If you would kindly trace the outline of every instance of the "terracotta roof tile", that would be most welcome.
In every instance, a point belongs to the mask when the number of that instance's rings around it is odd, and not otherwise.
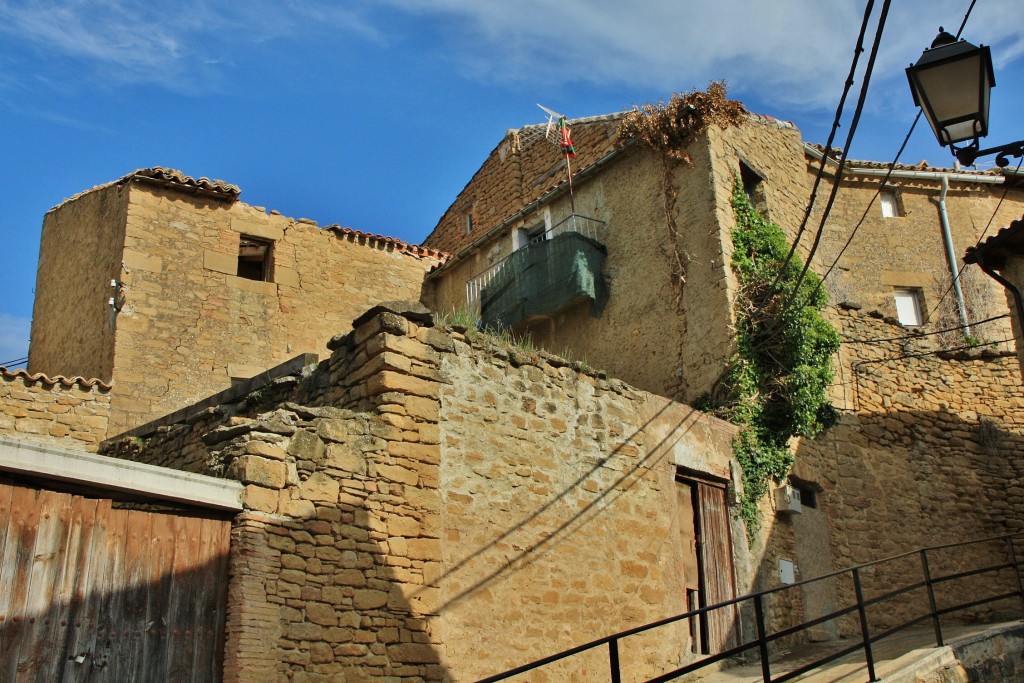
[[[1005,264],[1008,255],[1024,256],[1024,216],[1021,220],[1012,221],[1008,227],[1003,228],[976,246],[970,247],[966,250],[964,258],[965,263],[977,263],[980,257],[984,259],[987,264],[995,268],[1002,268]]]
[[[355,239],[361,239],[384,246],[389,246],[398,251],[420,256],[425,256],[445,261],[449,256],[448,252],[421,245],[411,244],[399,239],[383,235],[360,231],[338,225],[330,225],[323,228],[340,236],[351,237]]]
[[[908,164],[898,163],[894,166],[894,170],[901,171],[947,173],[951,172],[989,176],[1005,175],[1003,169],[996,168],[981,170],[934,166],[923,160],[916,164]],[[847,163],[850,168],[875,169],[888,170],[890,162],[848,159]],[[834,147],[829,153],[829,157],[835,160],[841,159],[843,155],[843,149]],[[823,145],[815,143],[805,143],[823,155],[827,150]]]
[[[11,370],[0,365],[0,376],[7,380],[22,378],[27,383],[40,383],[51,386],[59,384],[68,388],[75,386],[86,390],[97,388],[102,391],[109,391],[113,385],[94,378],[89,379],[79,376],[69,378],[62,375],[58,375],[51,377],[43,373],[30,374],[24,369]]]
[[[160,167],[151,167],[137,170],[119,179],[116,183],[125,183],[135,181],[149,181],[186,188],[221,197],[232,201],[237,199],[241,192],[240,187],[221,180],[212,180],[206,177],[194,178],[178,170]]]

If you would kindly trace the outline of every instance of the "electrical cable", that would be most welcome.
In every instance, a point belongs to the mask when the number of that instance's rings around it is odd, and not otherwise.
[[[905,335],[896,337],[869,339],[844,339],[843,344],[871,344],[920,338],[965,329],[965,327],[978,325],[1010,317],[1009,313],[991,317],[984,320],[976,321],[964,325],[927,332]]]
[[[1001,340],[961,346],[948,349],[942,349],[916,353],[904,354],[899,356],[868,360],[859,361],[851,365],[854,371],[861,366],[869,364],[879,363],[911,358],[916,358],[946,353],[950,353],[963,350],[993,346],[1014,341],[1013,338]]]
[[[852,120],[850,124],[843,155],[836,171],[836,181],[833,185],[819,224],[815,237],[801,272],[781,309],[780,318],[799,296],[799,289],[809,269],[824,232],[824,228],[833,206],[841,184],[842,175],[850,148],[862,114],[874,66],[878,53],[891,1],[884,0],[880,14],[871,51],[863,78],[861,90]]]
[[[828,154],[841,123],[841,118],[848,95],[854,83],[854,79],[860,56],[864,51],[863,43],[873,8],[874,0],[869,0],[866,6],[855,48],[849,74],[836,110],[834,121],[825,145],[825,155],[822,159],[805,209],[805,213],[790,250],[771,287],[773,290],[777,287],[779,280],[792,258],[809,221],[820,184],[824,175]]]

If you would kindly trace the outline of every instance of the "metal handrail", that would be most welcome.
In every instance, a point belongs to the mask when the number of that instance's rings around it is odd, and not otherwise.
[[[604,221],[574,213],[572,213],[563,220],[530,239],[524,246],[528,246],[546,241],[566,232],[572,232],[581,234],[600,243],[605,244],[607,233],[607,225]],[[480,310],[480,299],[482,291],[502,269],[511,253],[466,281],[466,311],[479,316]]]
[[[781,683],[858,650],[864,650],[869,680],[876,681],[872,644],[929,619],[934,623],[937,647],[944,645],[939,616],[1018,596],[1024,615],[1024,578],[1013,540],[1024,538],[1024,531],[1016,533],[927,547],[876,560],[786,585],[767,589],[666,618],[597,639],[481,680],[477,683],[490,683],[503,680],[605,645],[609,647],[609,666],[613,683],[621,680],[618,643],[622,639],[666,625],[746,602],[753,602],[757,637],[750,641],[704,658],[650,679],[648,683],[668,681],[753,649],[758,649],[764,683]],[[766,633],[764,598],[776,593],[847,575],[853,578],[856,600],[854,604],[773,633]],[[855,643],[775,678],[771,674],[768,643],[855,612],[859,615],[861,639]],[[935,595],[935,585],[1003,569],[1014,569],[1015,590],[938,609]],[[928,560],[928,553],[990,542],[1004,541],[1010,561],[939,576],[932,576]],[[928,592],[928,612],[880,633],[871,634],[866,607],[925,587]],[[909,557],[920,555],[923,580],[916,580],[880,595],[865,600],[860,578],[862,570]]]

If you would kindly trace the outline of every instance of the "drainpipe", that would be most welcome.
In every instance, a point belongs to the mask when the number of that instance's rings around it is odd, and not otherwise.
[[[953,281],[953,287],[964,333],[967,337],[971,334],[969,326],[964,298],[961,287],[960,278],[949,225],[945,201],[946,196],[949,186],[948,175],[942,174],[940,179],[941,183],[941,192],[936,202],[938,206],[945,247],[950,270]]]

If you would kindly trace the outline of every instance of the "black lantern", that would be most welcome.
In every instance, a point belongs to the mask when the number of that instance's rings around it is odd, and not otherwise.
[[[956,152],[955,143],[971,140],[976,147],[978,138],[987,136],[990,92],[995,83],[990,51],[987,46],[977,47],[963,40],[958,40],[940,27],[940,33],[916,63],[906,69],[915,103],[921,107],[940,145],[953,147]]]
[[[949,146],[961,165],[971,166],[980,155],[997,154],[995,162],[1000,168],[1009,165],[1009,156],[1024,157],[1024,140],[982,150],[978,140],[988,134],[990,92],[995,82],[990,50],[985,46],[977,47],[963,40],[958,40],[940,27],[939,34],[917,63],[906,69],[915,103],[920,106],[941,146]],[[956,143],[967,142],[965,146],[957,148]]]

